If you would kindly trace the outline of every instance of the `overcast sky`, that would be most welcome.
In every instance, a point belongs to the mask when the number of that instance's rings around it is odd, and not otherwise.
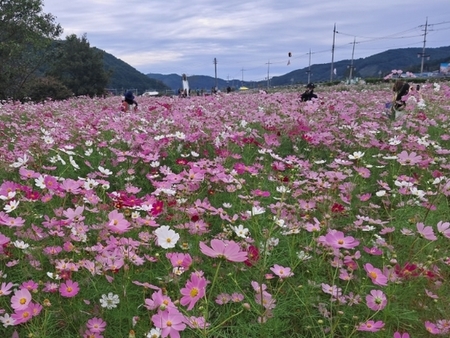
[[[85,33],[91,45],[107,52],[124,61],[143,73],[202,75],[215,76],[214,58],[217,60],[217,76],[222,79],[261,80],[308,66],[311,55],[311,64],[330,63],[332,58],[333,28],[336,23],[334,60],[351,59],[354,46],[354,59],[366,57],[389,49],[413,47],[423,47],[425,32],[425,24],[428,17],[426,47],[450,46],[450,0],[317,0],[313,1],[293,0],[192,0],[188,1],[170,0],[43,0],[45,13],[52,13],[64,29],[62,39],[71,34],[81,35]]]

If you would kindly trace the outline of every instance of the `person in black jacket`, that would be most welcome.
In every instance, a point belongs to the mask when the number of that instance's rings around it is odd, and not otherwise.
[[[133,104],[134,106],[134,111],[136,111],[138,106],[138,104],[135,99],[134,95],[132,91],[127,91],[124,96],[124,98],[122,101],[122,111],[128,111]]]
[[[313,83],[310,83],[306,85],[306,90],[301,96],[301,101],[308,101],[312,99],[313,98],[317,98],[317,95],[313,93],[315,86]]]

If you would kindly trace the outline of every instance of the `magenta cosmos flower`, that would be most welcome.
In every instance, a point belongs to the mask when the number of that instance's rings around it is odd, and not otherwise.
[[[207,281],[204,277],[200,277],[197,273],[191,273],[191,279],[186,283],[185,287],[180,290],[180,291],[183,296],[180,301],[181,305],[185,306],[188,305],[187,310],[191,310],[195,305],[197,301],[204,297]]]
[[[59,288],[59,291],[62,297],[71,298],[77,295],[80,289],[78,283],[71,280],[67,280],[66,282],[61,284]]]
[[[410,335],[407,333],[405,333],[395,332],[393,338],[410,338]]]
[[[373,267],[373,265],[367,262],[364,266],[365,271],[366,269],[367,274],[375,285],[386,286],[387,284],[388,278],[384,275],[380,269]]]
[[[224,258],[232,262],[245,262],[248,258],[248,254],[246,251],[242,251],[238,243],[231,241],[225,240],[213,239],[210,243],[211,247],[209,247],[203,242],[199,242],[201,252],[206,255],[210,257],[217,258]]]
[[[158,313],[152,316],[152,321],[155,327],[162,329],[161,330],[162,337],[167,337],[170,335],[171,338],[179,338],[180,336],[179,332],[182,331],[186,328],[186,324],[184,324],[185,318],[177,309],[173,308],[169,308],[165,311],[158,311]]]
[[[99,333],[103,332],[106,328],[107,323],[100,318],[95,317],[88,320],[88,321],[86,325],[90,332],[95,333]]]
[[[359,241],[357,240],[353,237],[349,236],[345,236],[343,232],[335,230],[330,230],[325,236],[321,236],[319,237],[319,241],[325,245],[329,246],[336,249],[344,248],[345,249],[350,249],[354,248],[359,245]]]
[[[371,310],[375,311],[379,311],[383,309],[384,309],[387,304],[387,300],[386,296],[382,291],[378,290],[372,290],[369,295],[366,296],[366,301],[367,305]]]
[[[384,326],[385,325],[383,321],[378,321],[376,322],[372,320],[370,320],[364,323],[360,323],[357,329],[359,331],[376,332],[382,329]]]

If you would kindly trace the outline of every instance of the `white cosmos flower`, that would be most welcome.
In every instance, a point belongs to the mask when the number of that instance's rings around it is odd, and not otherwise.
[[[16,191],[9,191],[6,196],[4,195],[0,195],[0,199],[6,201],[6,200],[10,200],[14,198],[16,194]]]
[[[348,158],[352,160],[357,160],[362,158],[363,157],[365,153],[360,151],[357,151],[350,155],[348,155]]]
[[[101,173],[108,176],[112,174],[114,173],[108,169],[105,168],[101,166],[98,167],[98,168]]]
[[[11,167],[18,168],[26,164],[28,164],[27,163],[29,159],[27,155],[28,154],[24,154],[23,158],[19,157],[16,162],[13,163],[9,166]]]
[[[386,191],[385,190],[381,190],[376,192],[376,196],[381,197],[386,195]]]
[[[49,145],[53,144],[54,143],[54,139],[50,136],[44,136],[42,137],[44,141],[44,143],[45,143]]]
[[[283,186],[279,186],[276,188],[277,192],[284,194],[282,193],[289,193],[290,191],[287,187]]]
[[[394,145],[392,146],[398,145],[402,142],[401,141],[398,136],[394,136],[394,137],[389,139],[389,142],[388,140],[389,145]]]
[[[75,170],[80,169],[80,168],[71,155],[70,157],[69,155],[69,161],[74,168]]]
[[[103,308],[112,309],[117,307],[117,303],[118,305],[120,302],[119,296],[114,294],[111,292],[107,295],[103,294],[100,300],[100,303]]]
[[[250,217],[251,216],[257,215],[265,213],[265,208],[258,206],[253,206],[251,211],[247,211],[247,213]]]
[[[50,272],[47,272],[47,276],[52,279],[58,280],[62,279],[61,278],[58,274]]]
[[[22,249],[27,249],[29,246],[30,245],[21,240],[17,240],[11,243],[17,248]]]
[[[42,189],[45,189],[46,187],[46,185],[44,183],[44,176],[40,175],[39,177],[35,179],[35,182],[36,186]]]
[[[170,248],[174,248],[180,237],[174,230],[170,229],[170,227],[166,225],[165,225],[158,227],[154,232],[157,237],[157,242],[162,248],[166,249]]]
[[[247,238],[249,233],[249,229],[248,228],[244,228],[242,224],[241,224],[237,226],[230,226],[233,231],[234,231],[237,236],[243,238]]]
[[[10,200],[4,207],[4,211],[7,213],[9,213],[13,211],[14,210],[16,210],[19,204],[19,201],[17,200]]]

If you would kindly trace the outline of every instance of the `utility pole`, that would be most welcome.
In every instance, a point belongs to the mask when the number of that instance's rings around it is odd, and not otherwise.
[[[218,89],[217,74],[217,60],[218,59],[214,58],[215,74],[215,87],[216,91]]]
[[[244,80],[244,73],[245,69],[242,68],[241,71],[242,73],[242,77],[241,86],[243,86]]]
[[[334,81],[333,80],[334,68],[334,56],[335,42],[336,28],[336,24],[334,24],[333,35],[332,53],[331,69],[330,76],[330,82]]]
[[[350,67],[349,80],[349,84],[350,84],[352,79],[353,73],[354,66],[353,68],[354,54],[356,41],[356,37],[355,36],[353,44],[352,55]]]
[[[426,18],[426,22],[424,30],[424,36],[422,53],[418,53],[418,57],[421,57],[421,68],[420,72],[422,75],[424,67],[424,62],[425,58],[429,59],[429,55],[426,55],[425,50],[426,46],[426,42],[428,23],[428,18]]]
[[[306,73],[308,74],[308,78],[307,83],[309,84],[311,81],[311,50],[310,48],[308,55],[309,53],[309,62],[308,71]]]
[[[269,76],[270,64],[271,64],[269,59],[267,65],[268,65],[267,78],[267,86],[268,90],[270,86],[270,74]]]

